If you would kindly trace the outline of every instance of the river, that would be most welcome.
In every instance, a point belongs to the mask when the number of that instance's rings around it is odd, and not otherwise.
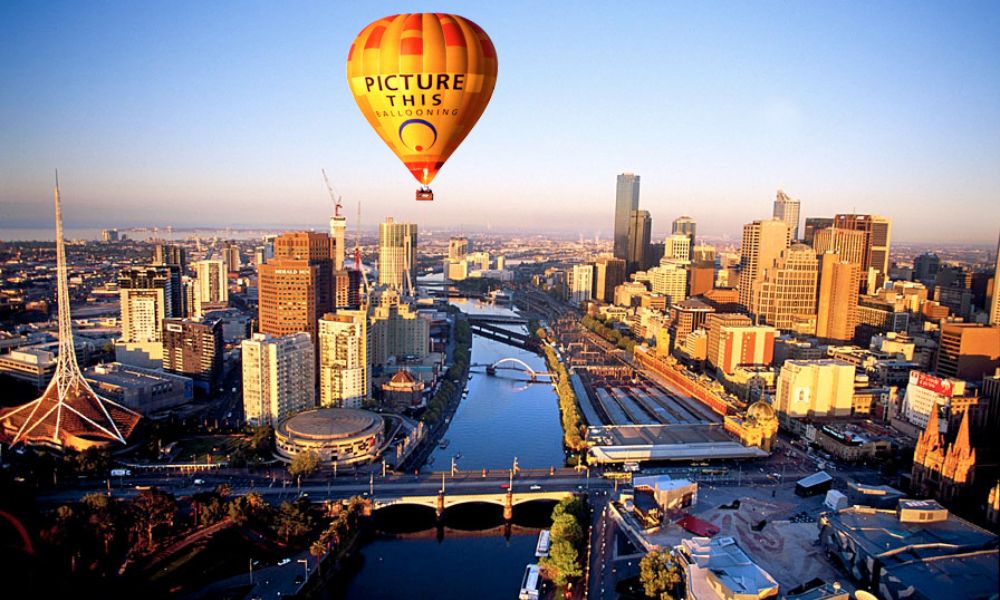
[[[416,508],[399,508],[393,515],[377,515],[374,538],[365,544],[348,567],[353,576],[332,596],[354,600],[443,598],[516,599],[526,563],[536,562],[534,549],[540,527],[548,525],[549,504],[529,503],[515,510],[513,531],[504,532],[499,507],[472,505],[465,510],[451,509],[446,514],[448,528],[435,531],[432,511]],[[509,468],[516,455],[520,467],[563,466],[564,458],[557,397],[552,385],[514,380],[525,376],[508,371],[502,371],[494,378],[482,372],[472,373],[468,396],[463,399],[445,435],[449,446],[434,451],[431,470],[449,470],[452,457],[458,455],[457,468],[471,470]],[[492,363],[504,357],[518,358],[537,371],[547,371],[543,357],[474,335],[471,363]],[[452,301],[466,313],[516,314],[511,310],[473,301]],[[401,528],[416,532],[399,535]]]

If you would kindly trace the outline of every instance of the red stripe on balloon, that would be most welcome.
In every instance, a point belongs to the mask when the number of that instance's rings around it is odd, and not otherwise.
[[[381,41],[381,39],[386,30],[386,27],[380,26],[373,29],[367,40],[365,45],[365,49],[379,48]]]

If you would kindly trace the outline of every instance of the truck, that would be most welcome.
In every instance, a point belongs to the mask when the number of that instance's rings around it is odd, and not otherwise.
[[[115,468],[110,471],[111,476],[118,477],[123,477],[132,475],[131,469],[121,468]]]

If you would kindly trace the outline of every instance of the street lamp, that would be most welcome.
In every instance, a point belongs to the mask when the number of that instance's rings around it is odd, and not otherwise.
[[[304,568],[304,581],[308,579],[309,575],[308,564],[308,559],[298,559],[297,561],[298,563],[302,563]]]

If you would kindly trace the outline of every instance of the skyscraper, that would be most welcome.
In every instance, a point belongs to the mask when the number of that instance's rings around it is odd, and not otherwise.
[[[228,306],[228,273],[224,259],[206,259],[195,263],[197,278],[197,290],[195,296],[197,305],[195,311],[198,316],[213,309],[224,308]]]
[[[269,424],[315,405],[314,376],[315,363],[313,343],[308,334],[300,333],[275,338],[267,333],[256,333],[252,339],[244,340],[241,345],[244,413],[246,421],[253,425]]]
[[[340,215],[336,215],[330,218],[330,236],[334,270],[338,272],[344,270],[344,265],[346,249],[346,217]]]
[[[452,261],[460,261],[465,259],[469,249],[469,243],[467,238],[459,236],[449,238],[448,259]]]
[[[865,238],[864,242],[865,252],[862,265],[862,277],[871,268],[876,269],[884,279],[888,274],[891,237],[891,222],[888,218],[876,215],[852,214],[839,214],[834,217],[834,228],[842,230],[861,231],[865,233]]]
[[[998,240],[997,254],[994,272],[992,298],[989,323],[995,326],[1000,326],[1000,240]]]
[[[632,212],[637,211],[639,206],[640,175],[627,172],[617,175],[617,182],[614,225],[614,256],[628,261],[629,235],[630,220]]]
[[[670,306],[686,300],[688,270],[683,265],[677,262],[664,260],[660,265],[649,270],[651,289],[653,293],[664,295],[667,299],[667,305]]]
[[[319,346],[320,350],[319,371],[320,405],[324,407],[337,407],[360,408],[365,400],[370,398],[370,353],[369,334],[367,311],[340,310],[335,314],[328,313],[319,320]]]
[[[762,323],[770,325],[782,330],[810,334],[815,333],[816,311],[816,298],[818,275],[818,262],[813,249],[803,244],[795,244],[781,252],[781,256],[768,267],[763,268],[764,277],[753,286],[754,291],[751,312]]]
[[[739,282],[739,302],[747,311],[751,309],[754,286],[763,279],[764,270],[772,265],[779,257],[782,251],[790,246],[790,231],[786,223],[780,220],[758,220],[744,225],[741,244],[741,268]]]
[[[593,299],[594,277],[595,265],[590,263],[573,265],[568,272],[567,282],[569,293],[569,301],[578,306]]]
[[[614,299],[614,289],[625,281],[625,260],[609,256],[601,256],[596,260],[595,269],[594,296],[596,300],[607,303],[613,303]]]
[[[186,272],[187,264],[187,258],[185,248],[176,245],[166,244],[157,244],[154,249],[152,264],[157,265],[175,265],[179,267],[182,275]]]
[[[814,245],[814,240],[816,233],[833,226],[833,219],[824,217],[807,217],[805,220],[805,225],[804,229],[803,242],[808,245]]]
[[[129,343],[160,342],[163,319],[168,317],[181,316],[174,308],[174,272],[169,266],[135,266],[124,269],[119,275],[118,282],[120,293],[122,342]]]
[[[391,357],[407,357],[422,359],[427,356],[429,349],[429,321],[419,316],[409,303],[403,300],[399,292],[390,288],[381,292],[373,308],[370,320],[371,338],[371,361],[373,365],[385,365]]]
[[[819,338],[840,341],[847,341],[853,339],[858,323],[858,294],[860,274],[860,268],[857,264],[840,260],[839,255],[834,252],[828,252],[822,255],[816,334]]]
[[[326,233],[306,232],[288,232],[275,239],[275,250],[274,257],[258,268],[258,296],[259,328],[261,332],[279,336],[300,332],[309,332],[313,341],[317,340],[317,321],[320,315],[335,311],[334,273],[330,239]]]
[[[163,328],[163,370],[191,377],[199,388],[205,391],[210,392],[215,389],[223,373],[223,344],[222,321],[218,319],[207,319],[203,321],[177,318],[164,319]]]
[[[392,217],[388,217],[385,223],[380,224],[378,283],[408,293],[411,287],[415,287],[417,271],[416,264],[416,249],[418,237],[417,225],[410,223],[395,223]]]
[[[627,230],[627,244],[625,256],[627,273],[631,274],[644,269],[649,265],[649,247],[651,231],[651,221],[650,212],[643,210],[633,210],[629,216]]]
[[[783,220],[788,226],[790,230],[791,240],[798,240],[800,212],[800,201],[787,195],[783,189],[778,189],[773,207],[773,218]]]

